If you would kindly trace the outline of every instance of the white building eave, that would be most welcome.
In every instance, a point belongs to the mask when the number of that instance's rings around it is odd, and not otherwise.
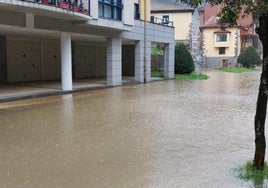
[[[19,12],[30,13],[37,15],[55,18],[73,21],[85,21],[90,20],[93,18],[89,15],[83,14],[82,13],[64,9],[56,7],[56,6],[45,5],[37,3],[23,1],[11,0],[0,0],[0,11],[1,9]]]
[[[132,25],[127,25],[125,24],[121,21],[112,20],[108,19],[99,18],[97,19],[93,19],[86,22],[88,23],[84,23],[92,26],[101,27],[109,28],[111,29],[125,31],[130,31],[134,28],[133,27]]]

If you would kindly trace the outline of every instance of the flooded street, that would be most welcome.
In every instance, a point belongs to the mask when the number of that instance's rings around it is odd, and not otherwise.
[[[253,159],[254,151],[254,119],[259,81],[260,71],[238,74],[213,71],[203,72],[211,77],[207,80],[171,80],[152,83],[111,88],[61,96],[55,96],[42,99],[33,99],[26,102],[14,102],[10,105],[0,102],[0,187],[54,188],[58,187],[67,188],[129,188],[178,188],[220,188],[253,187],[253,182],[244,182],[235,178],[233,173],[233,169]]]

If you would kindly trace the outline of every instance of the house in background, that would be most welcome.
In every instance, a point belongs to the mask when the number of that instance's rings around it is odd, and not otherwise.
[[[253,25],[253,20],[251,15],[249,15],[239,19],[236,26],[230,27],[221,25],[217,16],[221,9],[221,5],[217,5],[213,6],[207,5],[199,9],[200,20],[201,42],[200,48],[203,52],[203,67],[218,67],[237,66],[237,59],[241,51],[245,48],[249,46],[254,46],[255,48],[259,48],[258,37],[254,32]]]
[[[71,91],[73,87],[72,83],[73,79],[102,77],[106,77],[106,84],[111,86],[122,85],[122,76],[132,76],[135,81],[141,83],[150,81],[151,59],[151,45],[153,42],[162,43],[165,47],[164,74],[166,78],[172,78],[174,75],[174,28],[164,25],[155,24],[144,21],[150,19],[150,1],[146,0],[115,0],[111,1],[103,0],[81,0],[74,3],[67,1],[41,0],[39,1],[33,0],[7,0],[1,1],[0,12],[0,83],[25,82],[30,81],[61,80],[62,91]]]
[[[172,4],[161,3],[157,3],[153,2],[151,6],[151,22],[156,23],[161,23],[175,27],[175,42],[177,43],[181,42],[189,46],[191,41],[190,34],[191,29],[192,17],[194,10],[193,8],[189,8],[189,7]]]

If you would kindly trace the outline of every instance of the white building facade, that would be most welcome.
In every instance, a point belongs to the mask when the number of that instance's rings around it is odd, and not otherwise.
[[[41,1],[37,0],[22,1],[6,0],[0,0],[0,83],[25,82],[30,81],[61,80],[63,91],[69,91],[73,90],[72,79],[87,78],[106,77],[106,81],[107,85],[114,86],[122,84],[122,76],[131,76],[135,77],[135,81],[141,83],[150,81],[151,63],[151,43],[156,42],[165,44],[164,74],[166,78],[173,78],[174,74],[174,28],[162,25],[154,24],[137,19],[139,8],[137,8],[140,2],[136,0],[85,0],[69,1],[45,0]]]

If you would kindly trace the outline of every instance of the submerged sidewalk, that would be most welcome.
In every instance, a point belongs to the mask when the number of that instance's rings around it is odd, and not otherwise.
[[[106,79],[104,78],[90,78],[86,79],[77,79],[73,80],[73,90],[71,91],[62,91],[61,88],[61,81],[50,81],[30,82],[14,83],[4,84],[0,84],[0,103],[5,102],[24,99],[34,98],[47,96],[64,94],[68,93],[72,93],[82,91],[101,89],[106,88],[113,87],[115,86],[108,86],[106,83]],[[135,81],[134,77],[123,77],[122,84],[123,85],[134,84],[138,84]],[[162,78],[152,78],[151,81],[163,80],[162,79]]]

